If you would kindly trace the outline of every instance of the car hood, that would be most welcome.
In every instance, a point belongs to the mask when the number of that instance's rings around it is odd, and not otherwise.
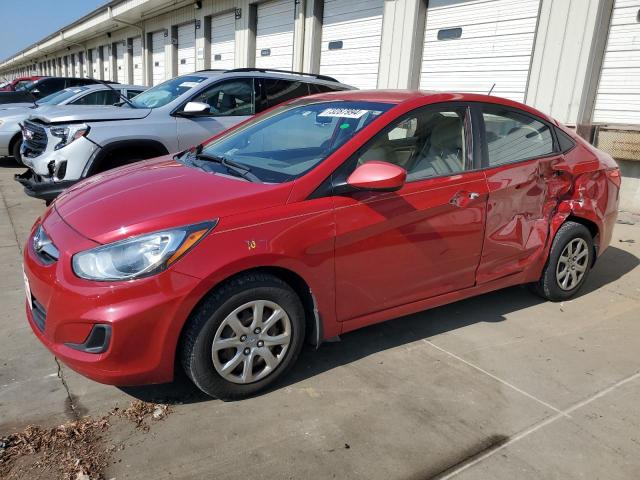
[[[34,103],[9,103],[7,104],[1,104],[0,107],[0,115],[4,113],[8,110],[12,110],[21,109],[28,111],[34,107]]]
[[[137,119],[142,119],[149,115],[151,109],[108,106],[94,106],[67,105],[63,106],[51,106],[45,109],[38,108],[29,119],[38,120],[45,123],[65,123],[95,121],[111,121]]]
[[[86,237],[99,243],[109,243],[131,236],[200,222],[285,204],[291,189],[291,184],[262,184],[205,172],[179,163],[167,156],[142,162],[91,177],[66,190],[54,203],[56,210],[68,225]]]

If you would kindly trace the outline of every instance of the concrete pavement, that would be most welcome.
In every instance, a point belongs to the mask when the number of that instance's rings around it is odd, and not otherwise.
[[[510,288],[344,335],[341,342],[324,344],[318,351],[306,348],[289,378],[268,393],[249,400],[227,403],[203,397],[182,378],[173,385],[119,389],[94,383],[59,365],[32,335],[24,317],[20,249],[35,218],[44,210],[44,205],[25,196],[11,177],[17,170],[10,160],[0,160],[0,437],[31,423],[50,426],[84,415],[99,416],[136,398],[173,403],[173,413],[146,433],[111,429],[109,441],[124,444],[105,473],[106,478],[297,478],[429,479],[433,478],[504,479],[574,478],[631,479],[640,478],[640,268],[640,216],[622,213],[611,247],[599,260],[581,297],[569,302],[555,304],[542,301],[523,288]]]

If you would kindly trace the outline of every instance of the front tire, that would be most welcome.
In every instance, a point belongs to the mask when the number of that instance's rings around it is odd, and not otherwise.
[[[584,284],[587,278],[594,260],[594,252],[593,239],[591,233],[584,225],[567,220],[559,229],[554,238],[547,263],[538,282],[532,285],[534,292],[546,299],[557,302],[567,300],[575,296]]]
[[[14,159],[20,166],[24,166],[20,150],[22,142],[22,137],[20,136],[19,138],[15,140],[12,146],[12,155]]]
[[[304,309],[298,296],[289,285],[273,275],[255,273],[236,277],[210,294],[194,312],[188,321],[182,336],[181,362],[186,373],[196,386],[205,393],[213,397],[225,400],[239,399],[253,395],[271,385],[293,365],[299,354],[305,337]]]

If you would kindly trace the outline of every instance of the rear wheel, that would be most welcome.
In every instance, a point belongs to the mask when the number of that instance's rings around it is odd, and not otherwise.
[[[263,274],[248,274],[234,279],[212,293],[192,315],[183,333],[181,359],[184,369],[195,385],[210,396],[222,399],[237,399],[252,395],[268,387],[287,371],[295,362],[303,343],[305,326],[303,306],[298,296],[285,282],[274,276]]]
[[[21,152],[20,152],[22,141],[22,136],[18,136],[13,142],[11,152],[12,150],[12,155],[17,163],[22,166],[24,164],[22,160]]]
[[[592,235],[584,225],[569,220],[560,227],[553,241],[548,261],[538,282],[532,285],[535,292],[544,298],[553,301],[562,301],[573,297],[585,283],[593,263],[594,250]]]

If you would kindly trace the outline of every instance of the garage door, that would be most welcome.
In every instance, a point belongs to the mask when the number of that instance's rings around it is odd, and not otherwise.
[[[110,54],[110,47],[106,45],[102,47],[103,72],[103,80],[113,80],[112,75],[111,61]]]
[[[276,0],[258,4],[257,11],[256,50],[256,67],[277,69],[292,70],[293,64],[294,18],[295,12],[295,0]]]
[[[420,88],[426,90],[441,90],[488,93],[494,84],[493,94],[524,102],[539,10],[539,0],[430,0],[428,5],[421,72]]]
[[[377,84],[382,28],[382,21],[384,5],[384,0],[359,0],[351,2],[346,2],[342,0],[326,0],[324,6],[321,51],[320,73],[332,76],[342,82],[361,88],[376,88]]]
[[[594,122],[614,124],[640,124],[640,4],[639,0],[616,0],[613,12],[595,105]]]
[[[211,68],[216,69],[232,69],[235,65],[234,55],[235,51],[235,16],[234,11],[230,13],[213,17],[211,21],[211,36],[210,40],[211,44]]]
[[[136,85],[143,85],[143,71],[144,67],[143,63],[142,46],[142,41],[141,37],[137,37],[132,39],[132,60],[133,78],[132,83]]]
[[[73,54],[71,55],[72,61],[72,76],[75,77],[79,77],[80,73],[79,64],[79,60],[77,54]]]
[[[100,59],[99,54],[100,56],[99,47],[91,50],[92,61],[91,72],[91,77],[99,79],[102,78],[101,76]]]
[[[116,45],[116,73],[115,80],[121,83],[127,83],[128,81],[126,67],[124,57],[125,46],[123,42],[118,42]]]
[[[178,36],[178,48],[177,52],[178,64],[178,75],[183,75],[189,73],[193,73],[195,70],[195,23],[188,23],[190,24],[180,25],[177,30]]]
[[[165,79],[165,40],[163,31],[153,32],[151,37],[152,63],[152,85],[156,85],[162,83]]]

